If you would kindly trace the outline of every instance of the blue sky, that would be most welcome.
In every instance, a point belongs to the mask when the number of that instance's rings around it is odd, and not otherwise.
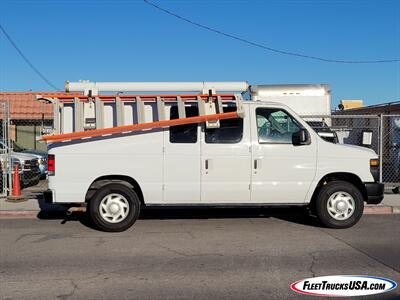
[[[66,80],[88,79],[94,81],[237,81],[246,80],[253,84],[296,83],[327,83],[332,86],[334,103],[337,104],[340,99],[363,99],[366,104],[400,100],[400,63],[375,64],[363,65],[325,63],[271,53],[192,26],[152,8],[141,1],[14,1],[0,0],[0,21],[22,50],[46,77],[62,89]],[[400,59],[400,1],[395,0],[365,1],[324,0],[218,1],[177,1],[151,0],[155,3],[193,20],[271,47],[328,58],[354,60]],[[0,33],[0,91],[50,90],[48,86],[32,71]]]

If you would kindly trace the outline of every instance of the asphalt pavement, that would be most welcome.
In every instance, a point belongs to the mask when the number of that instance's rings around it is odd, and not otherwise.
[[[183,210],[145,211],[138,222],[128,231],[120,233],[106,233],[93,230],[84,218],[74,217],[68,220],[58,219],[0,219],[0,299],[288,299],[307,298],[290,290],[290,284],[300,279],[317,276],[348,274],[381,276],[400,282],[400,215],[365,215],[355,227],[344,230],[333,230],[320,227],[318,223],[300,213],[287,214],[278,210],[273,213],[259,209],[234,209],[230,210]],[[388,293],[364,299],[400,299],[400,289]]]

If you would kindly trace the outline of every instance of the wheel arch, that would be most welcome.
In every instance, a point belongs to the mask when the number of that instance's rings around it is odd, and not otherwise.
[[[85,198],[85,202],[88,202],[92,196],[96,193],[97,190],[103,186],[108,183],[121,183],[126,185],[133,189],[136,193],[137,194],[142,205],[145,205],[144,200],[144,198],[142,190],[138,182],[133,178],[129,176],[125,175],[104,175],[95,179],[90,185],[86,193]]]
[[[317,199],[318,197],[319,192],[323,186],[329,182],[336,181],[343,181],[348,182],[352,184],[358,188],[361,193],[363,197],[364,201],[366,201],[367,197],[367,192],[365,186],[360,178],[360,177],[353,173],[345,172],[333,172],[335,173],[330,173],[323,176],[319,181],[315,189],[311,198],[310,204],[313,205]]]

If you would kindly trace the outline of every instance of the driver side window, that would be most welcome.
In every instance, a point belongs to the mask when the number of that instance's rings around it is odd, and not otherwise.
[[[277,108],[257,108],[256,111],[257,131],[258,135],[258,142],[261,144],[267,143],[270,144],[292,144],[292,137],[293,133],[298,132],[301,126],[295,119],[284,110]]]

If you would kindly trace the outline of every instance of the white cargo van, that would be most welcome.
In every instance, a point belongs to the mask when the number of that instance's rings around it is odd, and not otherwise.
[[[143,206],[242,206],[309,206],[325,226],[336,228],[347,228],[357,223],[363,212],[364,202],[378,204],[383,198],[383,184],[378,182],[379,162],[377,154],[372,150],[355,146],[334,144],[323,140],[315,131],[290,108],[280,103],[257,101],[242,101],[242,118],[220,120],[219,128],[206,128],[205,123],[189,124],[95,137],[88,139],[56,141],[49,144],[48,168],[49,174],[49,190],[44,193],[47,202],[87,205],[87,210],[94,223],[101,229],[107,231],[123,231],[130,227],[138,217]],[[165,106],[165,118],[174,119],[183,114],[181,106],[171,103]],[[199,112],[198,105],[187,102],[184,107],[186,117],[198,116]],[[236,111],[236,107],[225,102],[223,112]]]

